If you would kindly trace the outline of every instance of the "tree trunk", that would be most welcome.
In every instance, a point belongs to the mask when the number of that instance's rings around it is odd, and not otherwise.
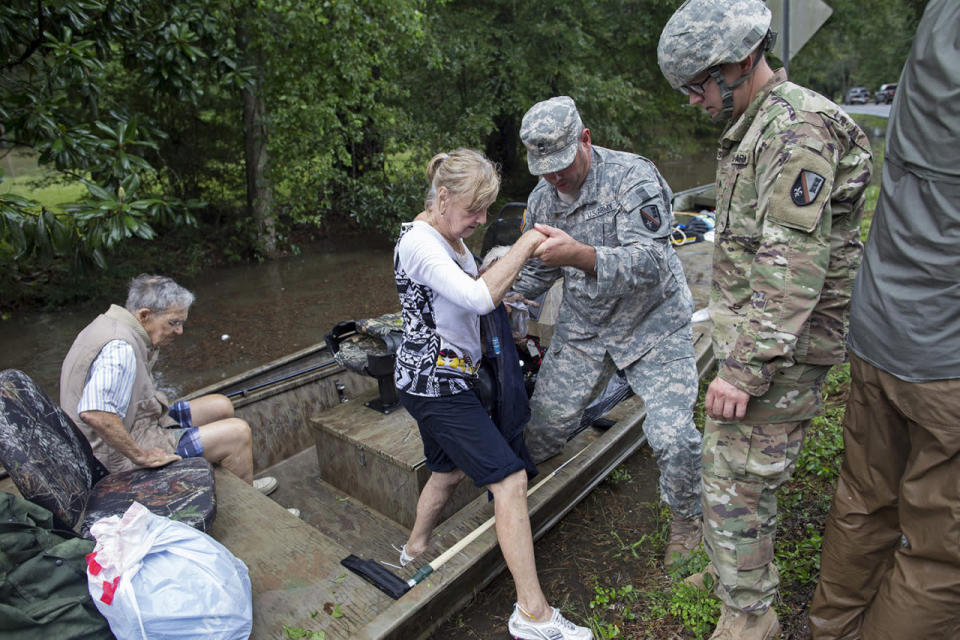
[[[259,77],[255,86],[243,90],[244,120],[244,141],[247,196],[247,205],[249,213],[256,220],[259,244],[265,256],[270,258],[277,257],[276,219],[273,212],[273,197],[272,186],[267,176],[268,158],[267,148],[268,136],[265,119],[265,108],[260,92]]]

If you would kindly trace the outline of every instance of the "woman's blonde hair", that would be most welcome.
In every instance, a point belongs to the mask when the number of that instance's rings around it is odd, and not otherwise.
[[[492,162],[481,153],[472,149],[460,148],[447,153],[439,153],[429,161],[426,171],[430,185],[425,200],[425,209],[429,209],[436,201],[439,187],[445,187],[453,200],[468,199],[467,211],[475,211],[488,208],[497,197],[500,184],[499,172]]]

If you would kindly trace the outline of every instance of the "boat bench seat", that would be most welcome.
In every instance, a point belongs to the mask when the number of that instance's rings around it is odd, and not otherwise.
[[[431,473],[425,463],[422,442],[416,422],[402,407],[388,414],[371,411],[365,406],[362,397],[355,401],[346,402],[311,419],[321,476],[323,480],[370,506],[396,522],[408,527],[413,527],[419,494]],[[470,482],[461,482],[446,507],[442,519],[454,513],[482,492]]]

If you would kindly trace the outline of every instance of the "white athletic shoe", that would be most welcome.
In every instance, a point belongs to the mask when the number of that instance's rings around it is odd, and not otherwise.
[[[540,622],[532,620],[526,615],[520,611],[519,605],[515,603],[515,608],[508,621],[508,630],[515,640],[593,640],[594,636],[589,628],[575,625],[564,617],[557,608],[553,608],[551,617],[548,621]]]
[[[269,495],[278,488],[278,481],[273,477],[262,477],[253,481],[253,487],[265,495]]]
[[[396,545],[392,545],[394,549],[400,553],[399,561],[401,567],[405,567],[408,564],[414,561],[415,558],[407,553],[404,545],[397,547]]]

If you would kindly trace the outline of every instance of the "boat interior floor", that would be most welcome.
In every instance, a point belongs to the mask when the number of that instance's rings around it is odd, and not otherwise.
[[[339,564],[348,555],[399,565],[394,546],[405,543],[409,528],[376,511],[321,478],[315,446],[261,472],[278,478],[279,488],[268,498],[223,469],[217,469],[218,514],[210,533],[248,565],[253,586],[254,638],[282,638],[284,624],[325,632],[327,638],[421,638],[503,569],[494,527],[396,602]],[[529,482],[532,487],[581,450],[585,451],[528,498],[534,536],[541,535],[627,455],[642,444],[642,400],[630,398],[607,415],[618,422],[606,431],[590,427],[571,440],[560,455],[540,465],[539,475]],[[405,568],[385,567],[404,580],[493,516],[493,503],[482,493],[437,526],[430,549]],[[296,519],[285,507],[297,507],[302,515]]]

